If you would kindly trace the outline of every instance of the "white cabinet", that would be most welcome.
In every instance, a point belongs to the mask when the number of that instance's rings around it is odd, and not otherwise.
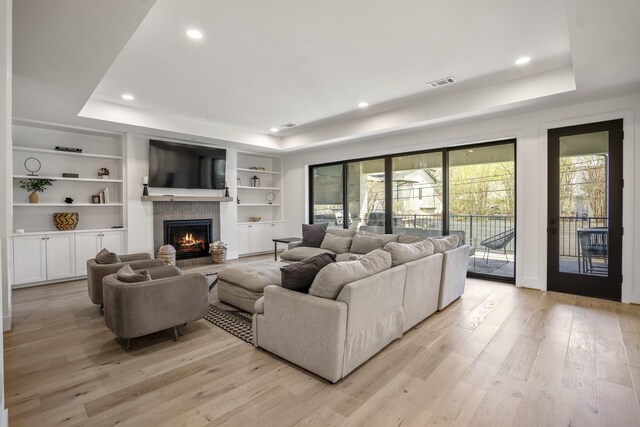
[[[93,258],[103,247],[108,250],[117,254],[121,254],[125,253],[124,246],[124,231],[105,231],[103,232],[78,232],[75,234],[76,250],[75,263],[76,273],[78,276],[87,275],[86,266],[86,260]]]
[[[75,276],[75,243],[74,234],[70,233],[45,235],[47,280],[53,280],[67,278]]]
[[[262,240],[261,247],[261,251],[269,251],[274,249],[274,244],[273,239],[283,237],[284,223],[265,223],[261,225],[261,236]]]
[[[14,281],[16,285],[73,277],[75,276],[75,242],[73,233],[48,234],[14,237],[13,251]]]
[[[13,263],[14,285],[20,285],[66,279],[86,275],[86,261],[96,255],[103,247],[113,252],[121,254],[125,252],[125,234],[123,230],[110,231],[72,232],[26,235],[13,237]]]
[[[283,223],[273,222],[263,222],[265,223],[245,224],[238,224],[238,241],[239,255],[244,255],[256,253],[267,252],[273,250],[273,238],[282,237],[283,229]]]
[[[44,235],[32,235],[28,236],[15,237],[13,240],[13,256],[14,284],[18,285],[28,283],[46,281],[46,241]]]

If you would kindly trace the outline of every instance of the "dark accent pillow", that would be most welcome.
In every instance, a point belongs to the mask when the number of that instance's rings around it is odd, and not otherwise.
[[[147,270],[143,270],[139,272],[133,271],[129,264],[127,264],[119,269],[117,273],[117,279],[122,282],[127,283],[135,283],[147,281],[150,281],[151,279],[150,275]]]
[[[321,245],[327,230],[328,223],[324,223],[320,224],[311,224],[313,225],[303,224],[302,227],[302,240],[299,246],[314,247],[319,248]]]
[[[95,257],[95,259],[96,263],[101,264],[109,264],[120,263],[121,261],[118,255],[103,248]]]
[[[281,287],[288,289],[298,291],[303,293],[307,293],[316,276],[321,269],[327,265],[336,262],[336,254],[323,253],[318,255],[307,258],[297,263],[293,263],[280,268],[281,272]]]

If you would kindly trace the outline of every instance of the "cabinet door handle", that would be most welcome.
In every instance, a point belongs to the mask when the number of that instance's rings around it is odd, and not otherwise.
[[[45,237],[40,238],[43,240],[45,240]]]
[[[251,224],[250,226],[249,224],[248,228],[252,228]]]

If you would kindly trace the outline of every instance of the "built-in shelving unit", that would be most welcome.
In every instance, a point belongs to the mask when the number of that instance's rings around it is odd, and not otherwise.
[[[273,251],[273,238],[283,237],[284,230],[282,198],[283,185],[282,178],[282,159],[278,157],[252,153],[238,152],[237,163],[237,190],[238,252],[240,256]],[[252,176],[258,178],[260,184],[254,185],[251,181]],[[251,222],[249,217],[260,217],[260,221]],[[273,197],[270,204],[267,196],[270,192]]]
[[[66,212],[79,212],[78,230],[87,229],[109,229],[114,226],[124,226],[125,218],[124,174],[123,155],[124,151],[122,134],[23,120],[14,120],[13,129],[13,228],[40,232],[57,231],[52,220],[53,213]],[[20,181],[34,178],[49,179],[55,182],[42,193],[38,193],[40,203],[29,203],[29,193],[20,187]],[[32,177],[24,162],[31,157],[35,158],[40,162],[41,168]],[[96,195],[108,188],[109,203],[93,203],[92,196]],[[82,152],[55,150],[56,146],[82,149]],[[107,168],[110,173],[107,178],[99,177],[98,170],[102,168]],[[79,178],[63,177],[63,173],[77,174]],[[64,202],[67,197],[75,201],[71,205]]]

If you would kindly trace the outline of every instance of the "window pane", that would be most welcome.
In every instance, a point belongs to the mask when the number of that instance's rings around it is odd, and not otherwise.
[[[342,164],[337,165],[321,166],[313,167],[313,178],[312,183],[313,189],[312,196],[313,214],[312,223],[316,224],[323,223],[328,223],[328,228],[342,228],[343,214],[343,171]]]
[[[442,208],[443,204],[442,189],[442,152],[435,152],[404,156],[400,156],[392,158],[393,172],[392,170],[393,184],[392,202],[393,218],[392,223],[393,233],[399,233],[422,236],[435,236],[442,235],[443,226],[442,221]]]
[[[560,209],[559,216],[559,272],[591,275],[608,276],[608,223],[609,217],[608,212],[609,198],[608,193],[609,131],[599,132],[560,137],[559,200]]]
[[[348,227],[378,233],[384,233],[385,227],[385,173],[384,158],[365,161],[348,163],[347,168],[347,174]]]
[[[449,151],[449,226],[450,234],[458,234],[465,243],[471,245],[472,249],[468,270],[481,274],[514,278],[515,227],[515,144],[509,143],[482,147],[468,147]]]

